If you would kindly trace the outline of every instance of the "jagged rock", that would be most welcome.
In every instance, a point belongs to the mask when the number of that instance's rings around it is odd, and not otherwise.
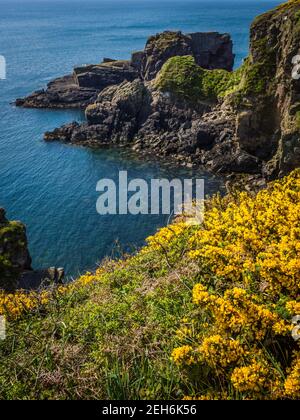
[[[84,109],[90,104],[94,102],[98,94],[105,88],[109,86],[119,84],[125,81],[132,81],[139,77],[148,79],[155,77],[162,65],[169,57],[177,55],[194,54],[197,62],[207,68],[221,68],[232,69],[233,62],[232,45],[229,35],[215,33],[203,34],[199,33],[187,35],[175,32],[173,44],[168,46],[165,51],[154,49],[151,57],[151,50],[153,46],[152,38],[160,38],[159,45],[163,43],[162,39],[168,38],[168,34],[174,34],[172,31],[150,38],[146,45],[145,51],[134,52],[130,60],[116,60],[109,58],[104,58],[101,64],[76,67],[72,75],[68,75],[50,82],[45,90],[39,90],[25,98],[19,98],[14,102],[18,106],[36,108],[80,108]]]
[[[141,62],[140,72],[143,78],[148,81],[154,79],[168,59],[175,56],[186,56],[190,55],[194,57],[197,64],[202,67],[208,69],[223,69],[231,71],[234,63],[234,56],[232,52],[232,42],[228,34],[220,34],[216,32],[206,33],[195,33],[186,35],[181,32],[175,32],[168,31],[149,38],[146,45]]]
[[[0,226],[5,225],[9,222],[7,220],[6,217],[6,213],[4,208],[0,208]]]
[[[300,2],[290,1],[256,18],[251,27],[250,54],[247,65],[248,69],[245,73],[244,84],[245,88],[243,93],[247,98],[247,105],[242,101],[239,107],[239,112],[248,112],[248,122],[243,118],[237,120],[237,141],[244,147],[253,149],[253,154],[263,159],[262,173],[269,179],[284,175],[300,165],[300,115],[299,110],[300,80],[295,80],[292,76],[294,65],[291,60],[299,53],[300,34],[299,27]]]
[[[144,55],[144,51],[135,51],[137,52],[133,52],[131,56],[131,64],[133,68],[135,68],[140,74],[142,63],[142,62]]]
[[[192,33],[187,36],[191,38],[191,46],[193,55],[197,64],[206,69],[224,69],[228,71],[232,71],[234,63],[235,56],[232,51],[233,49],[233,44],[229,34],[222,34],[215,32],[210,32],[204,33],[198,32],[200,33]]]
[[[232,44],[229,35],[214,33],[204,34],[198,33],[186,35],[180,32],[165,32],[149,38],[144,51],[133,54],[131,62],[115,62],[99,65],[77,70],[77,79],[82,76],[82,83],[88,86],[93,77],[99,77],[98,88],[101,92],[86,110],[87,122],[82,124],[73,123],[45,135],[46,140],[59,140],[96,147],[117,143],[127,144],[136,151],[158,155],[182,163],[201,165],[218,172],[243,172],[260,175],[269,179],[283,175],[300,165],[300,79],[293,78],[293,58],[299,53],[300,37],[300,1],[290,1],[255,19],[251,27],[250,42],[250,55],[239,70],[230,73],[233,63]],[[115,74],[125,74],[128,70],[131,76],[118,82],[113,80]],[[108,80],[114,86],[103,87]],[[106,67],[108,75],[102,79]]]
[[[16,100],[16,106],[19,106],[31,108],[55,108],[59,109],[72,108],[80,108],[84,109],[91,103],[93,103],[97,96],[98,90],[92,87],[80,87],[76,82],[73,75],[69,75],[56,79],[48,84],[46,90],[41,90],[37,91],[25,98],[20,98]]]
[[[52,267],[44,270],[32,271],[26,271],[22,273],[20,278],[18,282],[18,288],[25,290],[31,290],[42,289],[47,288],[53,285],[63,284],[64,274],[64,268],[59,268]]]
[[[138,77],[138,73],[131,65],[130,61],[112,61],[99,65],[94,65],[77,68],[74,69],[74,76],[77,83],[79,87],[84,88],[91,88],[95,89],[99,92],[108,86],[113,85],[117,85],[125,81],[132,81]]]

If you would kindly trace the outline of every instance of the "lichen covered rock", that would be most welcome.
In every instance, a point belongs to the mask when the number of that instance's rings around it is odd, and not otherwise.
[[[11,222],[6,219],[4,209],[0,208],[0,289],[9,290],[14,290],[17,286],[20,275],[25,270],[31,270],[31,260],[28,249],[27,244],[26,230],[23,224],[19,222]]]

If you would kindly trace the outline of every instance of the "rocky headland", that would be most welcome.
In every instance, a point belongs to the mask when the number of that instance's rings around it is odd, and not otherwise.
[[[251,27],[249,55],[240,68],[233,71],[234,58],[232,41],[228,34],[210,33],[184,34],[180,32],[165,32],[149,38],[143,51],[133,53],[130,61],[105,60],[100,64],[75,68],[73,74],[51,82],[46,90],[36,92],[28,97],[16,101],[17,105],[27,107],[69,108],[76,107],[85,109],[86,122],[82,124],[74,122],[44,134],[46,141],[61,141],[93,147],[116,145],[128,146],[138,152],[158,156],[192,166],[201,166],[218,173],[250,174],[259,178],[272,179],[283,175],[300,165],[300,80],[292,77],[294,65],[293,58],[299,53],[300,35],[300,1],[290,1],[256,18]]]

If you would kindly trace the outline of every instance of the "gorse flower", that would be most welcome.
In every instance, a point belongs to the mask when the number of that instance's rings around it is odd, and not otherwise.
[[[276,296],[286,291],[292,296],[297,296],[299,292],[300,280],[300,172],[298,169],[283,181],[278,181],[267,189],[260,192],[254,197],[244,193],[240,193],[235,201],[230,202],[225,209],[221,206],[213,208],[205,212],[205,220],[203,229],[198,229],[190,240],[190,257],[197,260],[209,273],[235,283],[241,282],[257,288],[264,284],[269,294]]]
[[[233,372],[231,377],[231,381],[235,389],[241,392],[248,392],[253,395],[257,394],[262,396],[264,392],[275,392],[278,390],[280,382],[280,377],[278,372],[268,366],[264,366],[264,364],[260,362],[255,361],[247,366],[243,367],[235,368]]]
[[[204,226],[195,231],[189,241],[189,257],[199,265],[198,283],[194,286],[192,294],[193,302],[198,309],[189,318],[193,326],[193,334],[181,336],[182,344],[189,343],[189,354],[193,354],[193,363],[197,373],[189,377],[189,370],[185,371],[185,357],[176,357],[178,348],[174,350],[172,356],[177,365],[182,366],[182,373],[192,388],[197,389],[198,385],[193,378],[198,377],[208,384],[209,394],[204,394],[196,391],[190,398],[201,399],[229,398],[262,399],[300,398],[300,364],[299,351],[292,356],[293,350],[300,346],[291,337],[292,327],[292,316],[300,315],[299,287],[300,281],[300,171],[296,170],[285,179],[276,182],[254,197],[242,192],[234,199],[216,197],[212,200],[206,214]],[[184,328],[187,332],[190,326],[185,322]]]
[[[44,307],[53,301],[58,297],[72,292],[80,287],[88,286],[101,278],[102,269],[100,268],[93,274],[88,272],[73,283],[67,285],[59,286],[53,289],[45,290],[40,292],[36,291],[31,291],[29,292],[21,290],[14,293],[6,293],[0,289],[0,315],[4,315],[9,319],[15,320],[31,312],[36,311]]]
[[[193,347],[187,345],[174,349],[172,353],[172,357],[175,363],[179,365],[191,365],[195,363],[195,359],[193,355]]]
[[[240,192],[236,197],[215,197],[206,203],[205,221],[203,226],[192,226],[179,219],[146,240],[148,245],[135,256],[123,261],[123,265],[130,264],[142,279],[145,271],[147,287],[139,283],[138,295],[139,311],[143,310],[145,303],[153,291],[149,285],[163,281],[166,273],[171,276],[167,279],[173,286],[173,276],[183,284],[188,279],[181,313],[173,312],[171,317],[173,329],[166,338],[174,343],[169,346],[173,350],[163,359],[175,364],[180,378],[180,396],[190,392],[185,399],[300,399],[300,342],[292,339],[293,317],[300,314],[299,290],[300,286],[300,170],[296,170],[284,179],[271,184],[255,196]],[[103,283],[107,289],[123,287],[123,277],[127,273],[125,267],[119,273],[115,263],[111,271],[103,266],[94,273],[87,273],[73,283],[41,292],[18,292],[11,294],[0,293],[0,314],[14,320],[40,310],[41,316],[55,307],[56,298],[73,305],[72,295],[93,291]],[[163,324],[170,314],[166,308],[155,312],[155,323]],[[173,293],[164,300],[168,308],[174,304]],[[118,316],[113,313],[113,324]],[[190,287],[193,293],[189,300]],[[157,273],[153,275],[157,264]]]
[[[300,352],[298,352],[297,354],[296,352],[289,374],[286,379],[284,385],[286,395],[290,397],[299,398],[300,394]]]

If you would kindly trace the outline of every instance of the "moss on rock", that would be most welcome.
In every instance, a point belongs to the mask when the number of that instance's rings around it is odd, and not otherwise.
[[[192,101],[203,100],[215,100],[219,97],[223,97],[235,90],[239,86],[241,79],[241,71],[229,72],[225,70],[207,70],[198,66],[192,56],[182,56],[180,57],[172,57],[165,63],[161,71],[158,75],[155,81],[155,87],[162,91],[168,91]]]
[[[27,247],[27,240],[25,226],[19,222],[11,222],[3,218],[0,224],[0,289],[9,290],[13,290],[16,286],[21,272],[25,269],[29,269],[31,262]]]

